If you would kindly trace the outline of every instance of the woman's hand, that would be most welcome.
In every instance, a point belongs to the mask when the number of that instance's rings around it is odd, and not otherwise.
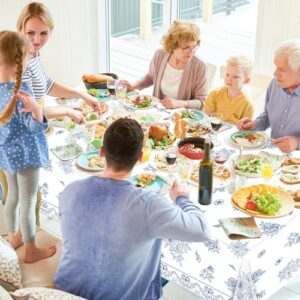
[[[254,130],[256,127],[256,125],[254,121],[251,121],[251,119],[247,117],[246,117],[244,118],[243,118],[237,122],[236,127],[237,125],[238,130]]]
[[[119,81],[122,85],[127,87],[127,91],[129,92],[134,90],[135,89],[136,89],[135,85],[130,83],[126,80],[121,80]]]
[[[182,100],[177,100],[167,97],[161,100],[160,101],[161,104],[165,107],[169,109],[181,108],[185,108],[185,104],[186,106],[187,102]]]
[[[84,124],[85,122],[82,112],[69,107],[67,108],[66,109],[66,115],[74,122],[78,124]]]
[[[100,113],[100,109],[99,102],[96,98],[88,94],[87,94],[85,95],[84,95],[83,99],[87,104],[93,108],[93,110]]]
[[[32,118],[39,122],[43,122],[43,116],[42,109],[35,99],[34,99],[32,95],[24,91],[21,91],[21,89],[18,93],[18,98],[24,105],[24,107],[20,109],[20,112],[31,112],[32,114]]]

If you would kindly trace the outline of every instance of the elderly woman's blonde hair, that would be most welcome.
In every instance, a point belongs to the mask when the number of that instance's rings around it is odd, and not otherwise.
[[[199,27],[195,24],[191,22],[185,21],[181,21],[177,20],[173,22],[173,23],[166,34],[162,37],[162,44],[165,51],[169,53],[173,52],[173,51],[179,47],[181,42],[189,42],[193,41],[197,42],[198,46],[200,43],[200,31]]]
[[[282,55],[287,57],[288,63],[291,68],[295,71],[296,71],[300,70],[300,40],[298,39],[291,39],[284,42],[280,45],[279,46],[275,52],[275,56]]]
[[[240,66],[246,78],[250,78],[251,72],[252,72],[253,64],[251,60],[251,59],[246,56],[242,55],[235,55],[237,56],[232,56],[228,58],[227,63],[227,67],[228,65],[233,66]]]
[[[25,6],[21,12],[17,21],[17,30],[20,32],[24,31],[25,25],[28,20],[32,18],[38,18],[51,29],[50,30],[51,32],[54,27],[54,23],[51,15],[48,9],[43,3],[33,2]]]

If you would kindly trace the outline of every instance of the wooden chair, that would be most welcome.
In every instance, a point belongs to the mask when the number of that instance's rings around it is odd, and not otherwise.
[[[269,75],[260,73],[252,72],[251,76],[250,81],[249,83],[245,85],[245,89],[248,94],[249,94],[250,98],[251,101],[254,107],[254,117],[258,115],[259,113],[263,111],[264,107],[264,101],[267,88],[269,84],[273,77]],[[226,66],[221,66],[220,69],[220,79],[224,80],[226,73]]]

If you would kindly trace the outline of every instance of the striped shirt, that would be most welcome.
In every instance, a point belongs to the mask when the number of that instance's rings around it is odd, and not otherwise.
[[[25,82],[30,88],[33,92],[33,94],[36,100],[40,100],[41,99],[46,95],[48,94],[54,83],[54,82],[46,73],[41,63],[40,59],[40,55],[39,52],[36,56],[29,59],[28,63],[27,68],[23,75],[23,82]]]

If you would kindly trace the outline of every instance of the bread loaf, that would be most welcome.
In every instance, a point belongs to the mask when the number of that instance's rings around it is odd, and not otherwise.
[[[94,83],[105,82],[114,80],[114,78],[112,76],[100,74],[84,74],[82,78],[83,80],[89,83]]]

